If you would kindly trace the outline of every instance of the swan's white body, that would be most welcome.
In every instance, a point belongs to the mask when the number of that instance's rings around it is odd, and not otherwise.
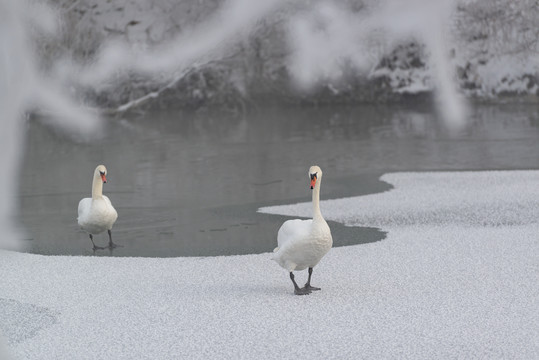
[[[310,174],[318,173],[318,179],[313,189],[312,195],[313,211],[313,219],[305,220],[297,219],[285,221],[279,230],[277,238],[278,246],[274,251],[272,259],[289,272],[311,268],[318,264],[331,248],[333,243],[330,229],[320,212],[319,199],[322,172],[316,165],[310,168]]]
[[[117,212],[112,205],[108,197],[102,194],[103,182],[101,174],[105,174],[106,170],[104,166],[100,165],[95,169],[94,173],[92,189],[92,198],[85,198],[80,201],[78,208],[78,223],[82,229],[91,234],[98,234],[111,229],[118,216]]]
[[[117,219],[117,213],[107,196],[102,195],[101,198],[96,199],[92,198],[84,198],[79,202],[78,213],[78,223],[82,229],[91,234],[98,234],[107,230],[111,230],[113,225]]]

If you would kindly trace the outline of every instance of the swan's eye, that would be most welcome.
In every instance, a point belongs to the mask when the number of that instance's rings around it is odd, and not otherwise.
[[[101,175],[105,175],[105,172],[101,171],[100,172]]]
[[[313,173],[315,174],[310,174],[311,180],[317,179],[317,173]]]

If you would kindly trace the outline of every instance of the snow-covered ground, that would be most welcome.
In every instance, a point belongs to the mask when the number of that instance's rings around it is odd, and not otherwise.
[[[0,325],[14,358],[47,359],[288,358],[401,358],[422,359],[445,358],[539,358],[539,171],[507,171],[501,172],[403,173],[385,175],[381,178],[396,188],[380,194],[322,202],[321,209],[327,218],[353,225],[379,226],[388,232],[387,238],[379,242],[333,249],[314,270],[313,285],[322,287],[322,291],[306,296],[295,296],[288,275],[264,254],[226,257],[153,259],[141,258],[56,257],[4,252],[0,266]],[[295,215],[310,215],[308,203],[260,209],[265,212]]]

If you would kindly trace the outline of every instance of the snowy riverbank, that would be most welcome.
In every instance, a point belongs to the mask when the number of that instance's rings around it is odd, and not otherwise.
[[[539,171],[506,171],[498,172],[414,173],[388,174],[381,177],[396,188],[380,194],[321,202],[322,211],[327,218],[349,224],[379,226],[389,231],[388,237],[380,242],[332,249],[313,273],[313,285],[322,287],[322,291],[303,297],[294,296],[287,274],[269,259],[269,254],[222,257],[157,259],[133,258],[57,257],[2,252],[0,292],[0,327],[15,358],[30,359],[229,358],[296,358],[308,355],[312,358],[402,358],[425,359],[454,357],[469,358],[537,358],[539,354],[538,274],[539,234]],[[309,205],[300,204],[261,209],[272,213],[309,215]]]
[[[398,1],[304,1],[270,0],[262,8],[244,0],[178,1],[163,0],[97,1],[93,2],[62,0],[51,3],[51,24],[57,23],[59,31],[53,35],[33,34],[41,66],[49,76],[62,82],[75,94],[96,106],[119,112],[137,106],[198,108],[207,104],[241,108],[253,102],[320,103],[350,103],[395,101],[411,95],[430,93],[437,88],[447,98],[446,90],[454,87],[468,97],[491,101],[501,97],[536,102],[539,95],[538,37],[536,23],[539,11],[534,0],[515,2],[500,0],[490,2],[450,0],[435,2],[411,0],[404,5]],[[39,8],[28,12],[42,13]]]

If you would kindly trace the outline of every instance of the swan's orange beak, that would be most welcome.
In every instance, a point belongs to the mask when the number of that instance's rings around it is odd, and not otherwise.
[[[103,183],[107,183],[106,177],[105,174],[100,174],[102,179]]]
[[[317,178],[316,177],[312,177],[311,180],[311,189],[313,189],[316,183]]]

